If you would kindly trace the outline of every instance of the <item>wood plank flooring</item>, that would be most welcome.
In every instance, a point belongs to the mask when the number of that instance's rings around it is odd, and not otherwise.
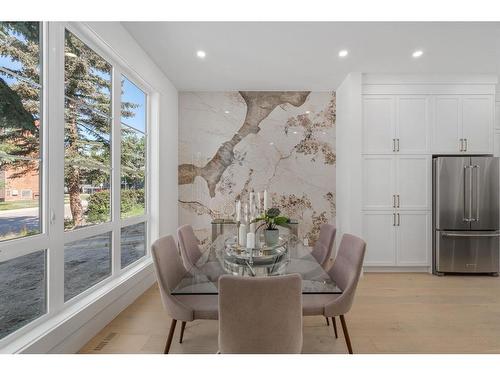
[[[352,309],[346,318],[352,342],[354,353],[500,353],[500,277],[452,276],[439,277],[427,274],[408,273],[392,274],[369,273],[364,275],[360,281],[356,298]],[[153,286],[120,314],[81,349],[79,353],[162,353],[170,325],[170,318],[163,310],[158,289]],[[195,321],[186,325],[183,343],[179,345],[180,323],[176,330],[170,353],[217,353],[217,321]],[[327,326],[323,317],[305,317],[303,353],[347,353],[346,345],[340,328],[338,340],[334,338],[332,326]],[[338,329],[341,323],[337,319]]]

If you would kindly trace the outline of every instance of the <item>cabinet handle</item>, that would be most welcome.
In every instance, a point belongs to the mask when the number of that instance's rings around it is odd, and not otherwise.
[[[395,138],[392,139],[393,143],[393,150],[391,151],[395,152],[396,150],[395,142]]]
[[[400,215],[401,214],[397,213],[397,226],[400,226]]]
[[[393,194],[393,208],[396,208],[396,195]]]
[[[397,198],[397,208],[401,207],[400,206],[400,196],[398,193]]]
[[[396,149],[398,153],[400,150],[400,139],[398,138],[396,139],[397,143],[397,149]]]
[[[466,152],[468,147],[468,141],[466,138],[464,139],[465,147],[464,151]]]
[[[463,148],[463,139],[459,139],[459,150],[460,152],[464,151]]]
[[[397,214],[393,213],[393,226],[396,226],[396,215]]]

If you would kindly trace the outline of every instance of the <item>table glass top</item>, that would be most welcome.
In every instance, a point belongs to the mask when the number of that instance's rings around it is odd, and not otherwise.
[[[341,294],[342,292],[322,267],[311,254],[310,248],[305,246],[293,235],[285,231],[280,231],[280,241],[276,246],[267,247],[263,246],[263,237],[258,236],[259,250],[254,249],[251,253],[248,249],[238,247],[237,238],[232,232],[219,235],[213,243],[209,245],[195,265],[190,269],[172,292],[175,295],[187,295],[218,294],[218,280],[221,275],[228,274],[251,277],[267,277],[297,273],[302,276],[302,284],[303,294]]]

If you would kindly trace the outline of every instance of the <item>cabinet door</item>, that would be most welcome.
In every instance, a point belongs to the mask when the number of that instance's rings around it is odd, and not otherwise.
[[[500,157],[500,132],[495,132],[494,139],[494,156],[496,157]]]
[[[463,97],[462,112],[462,138],[465,138],[467,143],[466,152],[474,154],[479,153],[493,153],[493,145],[492,141],[493,135],[494,108],[492,95],[472,95]]]
[[[401,155],[397,157],[396,182],[396,193],[398,196],[396,201],[398,208],[402,209],[423,210],[427,210],[431,209],[431,157],[426,155]]]
[[[434,102],[434,113],[432,126],[433,130],[432,153],[456,153],[460,152],[459,140],[461,138],[461,121],[460,100],[460,96],[444,96],[438,95],[433,98]]]
[[[396,244],[397,264],[403,266],[426,266],[430,264],[431,234],[431,213],[420,211],[409,212],[401,211],[397,218]]]
[[[429,125],[429,99],[425,96],[397,96],[397,103],[396,137],[398,140],[398,153],[429,153],[430,148]]]
[[[394,123],[395,119],[395,102],[393,96],[369,95],[363,96],[363,153],[393,153],[393,140],[395,137]]]
[[[495,102],[495,128],[496,130],[500,130],[500,102]]]
[[[365,212],[363,215],[363,237],[367,245],[365,257],[365,265],[380,266],[392,266],[396,265],[395,238],[395,233],[396,227],[394,226],[395,220],[395,212],[382,212]]]
[[[396,157],[391,155],[368,155],[363,157],[363,178],[362,182],[363,198],[363,209],[368,210],[393,209],[395,203],[395,165]]]

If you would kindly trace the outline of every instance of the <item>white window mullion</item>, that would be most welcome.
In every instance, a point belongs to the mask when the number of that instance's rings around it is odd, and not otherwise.
[[[112,260],[113,274],[115,278],[121,271],[120,221],[120,198],[121,176],[121,170],[120,168],[121,160],[121,77],[122,73],[118,67],[114,66],[112,80],[112,111],[113,115],[112,128],[112,163],[113,167],[112,172],[112,223],[113,227],[112,242],[113,253]]]
[[[52,22],[48,26],[47,63],[47,78],[46,90],[47,114],[45,124],[51,124],[45,127],[46,131],[46,163],[48,167],[48,174],[45,175],[48,183],[44,185],[48,191],[46,210],[47,214],[47,226],[49,238],[48,261],[48,303],[49,313],[53,314],[62,309],[64,304],[64,244],[63,240],[64,226],[64,23]]]

